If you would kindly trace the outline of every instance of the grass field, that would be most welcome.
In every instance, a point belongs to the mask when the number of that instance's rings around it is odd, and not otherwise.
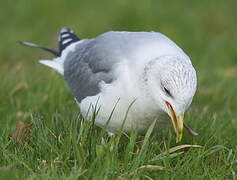
[[[204,0],[194,1],[183,0],[179,1],[164,0],[130,1],[122,0],[114,1],[104,0],[98,1],[54,0],[50,1],[44,0],[39,1],[25,0],[18,1],[8,0],[2,0],[0,7],[1,36],[0,53],[0,179],[98,179],[237,179],[237,98],[236,94],[237,86],[237,20],[237,1],[233,0],[225,1]],[[148,131],[145,137],[138,136],[135,132],[128,136],[120,134],[113,137],[108,137],[104,130],[93,126],[93,124],[82,120],[77,107],[62,78],[55,72],[37,63],[37,59],[49,58],[49,54],[19,46],[15,41],[22,40],[30,41],[56,48],[57,33],[60,28],[65,26],[73,29],[80,37],[89,38],[109,30],[148,31],[154,30],[164,33],[181,46],[190,57],[197,71],[198,77],[198,89],[191,107],[185,117],[189,125],[201,134],[197,137],[191,137],[185,132],[183,142],[176,144],[172,128],[160,133]],[[33,129],[27,140],[22,143],[16,143],[10,138],[20,120],[33,125]],[[195,148],[170,149],[183,144],[198,145],[203,147]]]

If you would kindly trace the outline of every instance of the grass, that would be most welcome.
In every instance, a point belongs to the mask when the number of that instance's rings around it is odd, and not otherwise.
[[[43,0],[39,1],[21,0],[23,1],[3,0],[1,4],[0,18],[1,26],[0,61],[0,125],[0,179],[122,179],[236,179],[237,167],[237,140],[236,136],[237,128],[237,98],[236,94],[237,60],[236,44],[237,40],[236,7],[236,1],[189,1],[185,0],[177,1],[150,0],[146,1],[124,0],[111,2],[107,0],[102,0],[97,2],[83,0],[79,2],[75,0],[66,1],[58,0],[49,1]],[[140,136],[135,132],[127,136],[122,134],[112,137],[108,137],[105,131],[94,126],[92,122],[85,121],[80,115],[79,111],[62,78],[56,73],[38,64],[35,60],[50,57],[46,54],[19,46],[15,42],[19,40],[27,40],[54,47],[57,37],[56,32],[64,26],[73,28],[81,37],[90,38],[108,30],[159,31],[167,35],[181,46],[191,58],[198,74],[198,89],[191,107],[186,116],[187,123],[201,134],[197,137],[191,137],[185,133],[183,141],[176,145],[173,130],[169,128],[160,134],[150,129],[145,136]],[[15,143],[10,138],[20,120],[34,125],[30,137],[23,143]],[[184,148],[168,153],[170,149],[183,144],[197,144],[203,146],[200,148]]]

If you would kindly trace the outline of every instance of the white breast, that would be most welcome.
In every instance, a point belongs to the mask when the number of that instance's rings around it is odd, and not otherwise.
[[[128,114],[124,124],[123,130],[128,132],[134,129],[144,132],[149,126],[157,115],[159,110],[151,102],[144,94],[144,93],[137,84],[140,83],[139,78],[134,71],[132,71],[126,63],[128,61],[121,61],[122,63],[116,69],[115,73],[119,74],[118,79],[111,84],[106,84],[102,82],[100,85],[101,87],[101,93],[95,96],[91,96],[84,99],[79,105],[82,113],[89,120],[92,116],[94,110],[99,110],[95,123],[99,126],[103,127],[107,122],[110,116],[111,116],[108,126],[108,131],[112,132],[120,130],[127,113],[128,111]]]

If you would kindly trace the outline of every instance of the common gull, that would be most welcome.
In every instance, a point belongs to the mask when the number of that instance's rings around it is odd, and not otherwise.
[[[164,35],[158,32],[140,32],[112,31],[104,33],[92,39],[82,39],[76,36],[72,30],[65,28],[60,30],[59,39],[59,49],[58,51],[43,47],[27,42],[21,42],[21,44],[42,49],[54,54],[56,58],[49,60],[40,60],[39,62],[54,69],[63,76],[78,105],[83,116],[89,119],[97,111],[95,122],[97,126],[106,127],[108,132],[114,133],[121,129],[121,125],[124,132],[129,132],[133,130],[143,133],[147,130],[153,121],[157,118],[157,131],[161,130],[163,125],[168,123],[170,117],[176,136],[176,142],[181,141],[184,126],[193,136],[198,134],[184,123],[184,114],[190,105],[196,90],[197,82],[196,72],[188,56],[174,42]]]

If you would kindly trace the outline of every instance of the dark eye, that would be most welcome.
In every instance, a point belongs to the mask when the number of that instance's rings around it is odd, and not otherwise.
[[[171,98],[172,96],[170,92],[170,91],[166,88],[164,86],[164,90],[168,96],[169,95]]]

